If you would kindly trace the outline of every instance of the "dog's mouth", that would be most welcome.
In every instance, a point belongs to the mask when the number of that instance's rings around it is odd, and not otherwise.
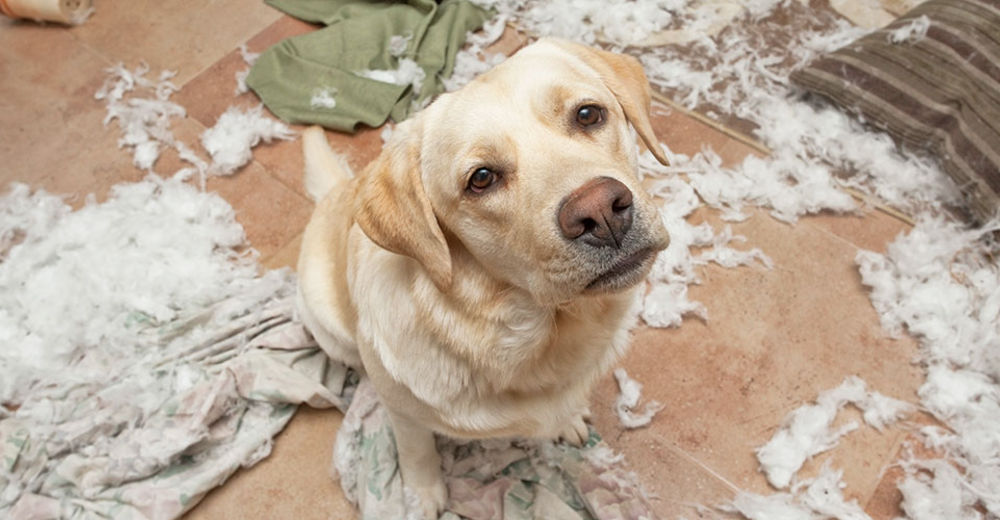
[[[587,285],[585,290],[589,292],[600,292],[621,290],[633,286],[644,278],[658,250],[651,247],[639,250],[624,257],[615,263],[612,267],[605,271]]]

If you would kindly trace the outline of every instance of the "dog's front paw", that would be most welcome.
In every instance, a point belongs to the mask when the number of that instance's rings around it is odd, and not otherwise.
[[[415,486],[409,488],[418,502],[417,506],[422,520],[437,520],[441,512],[443,511],[447,501],[447,489],[443,480],[439,480],[430,486]]]
[[[585,419],[590,417],[590,413],[589,409],[584,409],[579,413],[574,415],[572,419],[563,427],[559,434],[559,439],[577,447],[581,447],[585,444],[589,437],[589,431]]]

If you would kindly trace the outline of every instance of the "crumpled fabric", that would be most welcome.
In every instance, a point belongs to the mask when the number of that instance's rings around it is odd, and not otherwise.
[[[231,297],[158,327],[137,331],[136,341],[147,344],[150,356],[137,360],[128,372],[100,385],[68,385],[63,399],[25,403],[21,408],[0,416],[0,517],[15,519],[78,518],[146,519],[179,517],[242,466],[247,468],[269,455],[272,439],[289,421],[299,403],[317,407],[343,407],[351,374],[345,366],[331,363],[294,315],[295,277],[288,271],[272,271]],[[166,397],[163,402],[149,406],[146,400]]]
[[[543,440],[505,439],[462,441],[438,437],[437,444],[449,493],[449,503],[439,520],[527,520],[540,518],[550,520],[605,520],[657,518],[635,474],[628,470],[622,456],[615,454],[592,428],[589,439],[583,448]],[[408,519],[408,505],[413,499],[404,486],[399,472],[394,438],[388,417],[367,378],[361,378],[336,439],[332,472],[340,476],[342,487],[348,499],[358,506],[361,520]]]
[[[360,122],[373,128],[382,125],[389,116],[398,123],[444,89],[442,79],[451,76],[456,55],[465,39],[466,33],[479,27],[493,15],[467,0],[411,0],[400,2],[374,2],[359,0],[266,0],[269,5],[306,21],[325,24],[325,28],[280,42],[263,52],[253,66],[246,80],[247,84],[273,113],[287,122],[320,125],[339,131],[354,132]],[[362,77],[359,72],[369,70],[396,70],[403,58],[414,60],[425,74],[420,91],[415,93],[412,85],[400,85]],[[404,46],[394,50],[390,45],[394,37]],[[321,95],[328,101],[317,104],[313,99]]]
[[[167,323],[137,331],[137,341],[146,342],[153,355],[137,361],[126,374],[100,385],[69,386],[60,402],[33,402],[0,417],[0,517],[14,519],[166,519],[179,517],[241,467],[250,467],[270,454],[272,438],[284,428],[299,404],[343,410],[346,415],[335,442],[334,465],[347,497],[359,507],[360,519],[406,519],[408,498],[398,470],[395,442],[388,418],[368,380],[326,356],[295,316],[295,276],[287,271],[272,271],[227,299]],[[467,442],[438,438],[451,501],[441,520],[515,519],[590,520],[656,518],[637,480],[594,431],[583,449],[545,441],[514,439]],[[168,395],[160,405],[149,407],[145,400]]]

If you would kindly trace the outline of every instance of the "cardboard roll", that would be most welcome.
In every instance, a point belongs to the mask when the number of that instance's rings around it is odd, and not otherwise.
[[[0,0],[0,12],[11,18],[21,18],[39,21],[47,21],[75,25],[83,22],[91,14],[93,7],[93,0]]]

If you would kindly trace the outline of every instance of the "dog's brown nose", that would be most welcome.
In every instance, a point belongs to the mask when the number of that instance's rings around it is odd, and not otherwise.
[[[607,177],[599,177],[588,182],[571,193],[562,203],[558,212],[558,223],[563,236],[571,240],[579,240],[594,247],[620,247],[625,236],[631,227],[633,216],[633,196],[631,191],[620,181]]]

